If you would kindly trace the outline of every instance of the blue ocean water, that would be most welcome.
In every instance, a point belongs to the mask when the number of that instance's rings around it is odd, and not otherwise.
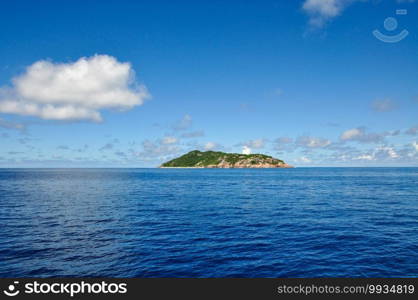
[[[298,168],[290,169],[0,169],[0,277],[96,276],[101,277],[399,277],[418,276],[418,168]]]

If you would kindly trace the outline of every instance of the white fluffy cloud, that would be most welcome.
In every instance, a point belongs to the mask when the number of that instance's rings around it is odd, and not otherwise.
[[[136,83],[134,71],[129,63],[120,63],[116,58],[106,55],[96,55],[88,58],[84,57],[72,63],[55,63],[44,60],[36,62],[27,68],[25,73],[13,79],[11,87],[0,87],[0,112],[5,113],[39,117],[48,120],[88,120],[97,122],[103,120],[99,110],[106,109],[128,110],[143,103],[149,96],[145,86]]]
[[[252,151],[250,150],[252,149],[247,146],[243,146],[242,150],[242,154],[248,155],[251,154]]]
[[[343,10],[350,4],[354,2],[360,0],[305,0],[301,8],[309,15],[309,23],[312,27],[317,28],[324,26],[327,21],[340,15]]]

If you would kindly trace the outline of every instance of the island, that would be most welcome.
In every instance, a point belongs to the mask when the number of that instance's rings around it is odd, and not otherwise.
[[[261,154],[250,154],[228,153],[216,151],[207,151],[203,152],[195,150],[176,158],[162,164],[159,168],[293,168],[293,166],[286,164],[283,160],[277,159],[267,155]]]

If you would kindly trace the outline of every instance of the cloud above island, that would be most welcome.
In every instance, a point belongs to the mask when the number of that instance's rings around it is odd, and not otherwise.
[[[12,85],[0,87],[0,112],[3,113],[37,117],[46,120],[72,121],[83,120],[98,122],[102,121],[101,110],[106,109],[113,109],[121,111],[125,111],[142,104],[150,96],[145,86],[135,81],[135,74],[130,63],[120,62],[114,57],[106,55],[97,55],[90,57],[82,57],[75,62],[65,63],[56,63],[45,60],[38,61],[27,67],[24,73],[12,79]]]
[[[248,146],[243,146],[242,149],[242,154],[246,154],[247,155],[252,153],[251,147],[250,149]]]
[[[259,139],[249,140],[242,143],[237,144],[237,146],[244,146],[250,149],[260,149],[264,148],[267,142],[267,140],[262,138]]]

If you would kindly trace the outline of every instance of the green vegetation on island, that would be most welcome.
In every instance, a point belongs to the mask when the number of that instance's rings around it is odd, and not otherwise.
[[[283,160],[277,159],[267,155],[261,154],[248,154],[228,153],[216,151],[209,151],[203,152],[195,150],[164,163],[159,167],[164,168],[288,168],[292,167],[284,162]]]

